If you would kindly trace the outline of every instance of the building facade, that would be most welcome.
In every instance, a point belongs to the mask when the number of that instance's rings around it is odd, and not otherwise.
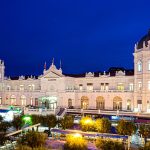
[[[14,105],[25,106],[29,105],[40,106],[46,107],[50,109],[54,109],[58,107],[71,108],[91,109],[110,110],[140,111],[146,112],[150,112],[150,31],[135,46],[134,53],[134,72],[131,70],[127,70],[120,68],[110,68],[107,72],[101,73],[91,73],[91,72],[80,75],[71,75],[63,74],[61,68],[57,69],[53,61],[51,65],[47,70],[45,66],[42,76],[35,77],[27,77],[21,76],[17,78],[11,78],[5,77],[5,68],[4,61],[0,61],[0,105]]]

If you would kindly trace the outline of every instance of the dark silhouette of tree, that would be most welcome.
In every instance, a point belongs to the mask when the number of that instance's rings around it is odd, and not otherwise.
[[[15,117],[14,118],[12,122],[13,127],[17,128],[16,129],[16,130],[20,130],[22,126],[23,121],[22,123],[22,117],[21,116],[17,116]]]

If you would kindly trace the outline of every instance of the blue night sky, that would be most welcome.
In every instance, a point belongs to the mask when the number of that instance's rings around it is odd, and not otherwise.
[[[150,27],[150,1],[140,0],[142,1],[134,0],[108,0],[110,1],[100,0],[0,0],[0,58],[5,61],[6,69],[6,75],[14,76],[17,75],[27,75],[34,74],[32,75],[42,74],[44,63],[47,62],[47,69],[49,66],[54,56],[56,65],[59,68],[59,61],[62,60],[62,68],[65,73],[81,73],[91,71],[101,71],[108,70],[109,67],[124,67],[129,69],[133,69],[133,54],[134,44],[147,32]]]

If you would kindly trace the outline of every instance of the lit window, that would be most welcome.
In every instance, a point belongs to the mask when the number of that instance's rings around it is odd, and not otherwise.
[[[148,81],[148,90],[150,90],[150,81]]]
[[[104,83],[101,83],[101,89],[103,92],[104,88]]]
[[[150,59],[148,62],[148,69],[150,72]]]
[[[11,90],[11,86],[8,85],[7,88],[8,92],[9,91]]]
[[[79,84],[79,90],[82,91],[83,89],[83,85],[81,84]]]
[[[68,99],[68,107],[71,107],[72,105],[72,99]]]
[[[31,97],[30,100],[30,104],[33,105],[33,97]]]
[[[105,90],[108,91],[109,89],[109,83],[105,83]]]
[[[137,68],[139,73],[140,72],[142,71],[142,62],[140,60],[137,65],[139,67]]]
[[[20,85],[20,91],[23,91],[24,89],[24,85]]]
[[[2,103],[2,97],[0,97],[0,106]]]
[[[130,83],[129,86],[129,90],[132,91],[134,90],[134,86],[133,83]]]
[[[88,91],[92,91],[93,89],[93,84],[91,83],[87,83],[87,89]]]
[[[117,88],[117,90],[124,90],[124,86],[123,83],[118,83]]]
[[[138,82],[138,87],[140,91],[142,88],[142,82]]]

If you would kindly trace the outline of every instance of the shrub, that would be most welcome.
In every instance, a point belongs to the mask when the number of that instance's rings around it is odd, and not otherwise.
[[[102,119],[97,119],[95,122],[95,127],[98,132],[103,133],[109,133],[111,129],[111,122],[106,118],[100,118]]]
[[[82,117],[82,119],[80,121],[81,129],[84,131],[95,131],[94,121],[93,121],[91,117],[85,116],[87,117]]]
[[[87,150],[87,143],[85,139],[81,136],[77,134],[78,135],[67,135],[66,139],[66,143],[64,145],[64,150]]]

